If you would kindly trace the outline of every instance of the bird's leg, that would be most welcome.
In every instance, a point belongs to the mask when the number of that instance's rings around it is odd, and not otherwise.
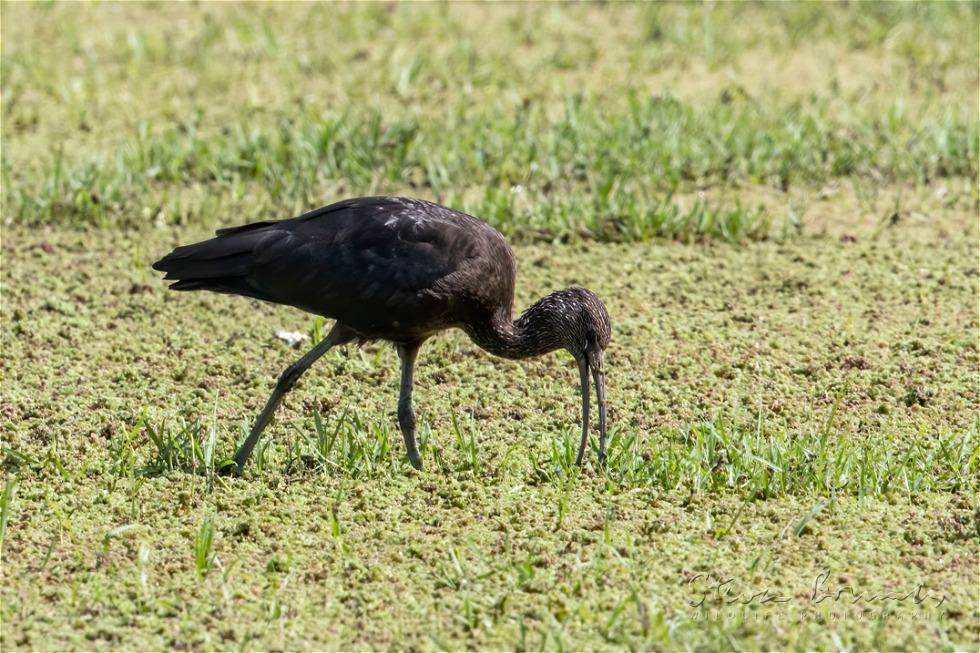
[[[332,347],[351,341],[355,336],[351,331],[337,323],[325,337],[307,353],[285,370],[281,375],[273,392],[259,416],[245,441],[234,455],[234,466],[227,472],[240,473],[257,443],[262,432],[269,423],[286,393],[290,391],[298,380],[309,367]]]
[[[413,375],[416,357],[421,343],[417,342],[404,345],[398,345],[397,349],[402,365],[399,403],[398,404],[398,422],[404,438],[409,460],[415,470],[422,470],[422,462],[416,445],[415,428],[416,424],[412,406]]]
[[[587,359],[583,356],[578,362],[580,373],[580,378],[582,397],[582,431],[580,444],[577,455],[575,465],[581,466],[588,441],[589,429],[589,404],[590,400],[589,379],[589,369]]]

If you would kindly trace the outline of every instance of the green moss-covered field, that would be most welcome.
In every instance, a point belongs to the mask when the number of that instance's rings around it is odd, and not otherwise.
[[[980,645],[980,422],[978,418],[978,4],[566,5],[99,4],[5,3],[2,7],[2,151],[0,356],[0,647],[4,650],[976,650]],[[291,215],[350,195],[399,194],[433,199],[478,215],[505,232],[519,259],[518,302],[522,308],[555,288],[584,284],[604,299],[614,324],[607,373],[611,441],[608,467],[573,465],[580,419],[577,368],[567,353],[520,362],[492,358],[455,331],[429,341],[420,354],[415,397],[425,472],[411,470],[396,423],[398,356],[384,344],[330,351],[288,396],[240,479],[213,473],[235,450],[280,374],[329,324],[293,309],[230,296],[170,292],[149,265],[176,245],[205,238],[217,227]],[[296,349],[273,335],[280,328],[310,336]]]

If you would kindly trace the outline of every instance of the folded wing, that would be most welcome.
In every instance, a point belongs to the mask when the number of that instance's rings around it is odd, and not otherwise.
[[[256,223],[218,231],[214,239],[178,248],[152,266],[166,273],[174,290],[206,290],[237,294],[291,306],[340,320],[353,327],[368,330],[374,326],[412,318],[414,314],[448,309],[435,291],[439,281],[455,272],[466,260],[479,254],[480,221],[437,205],[399,198],[364,198],[342,202],[291,219]]]

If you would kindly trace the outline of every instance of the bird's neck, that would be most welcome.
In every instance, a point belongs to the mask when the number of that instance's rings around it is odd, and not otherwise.
[[[523,313],[519,319],[512,320],[510,310],[500,310],[490,320],[466,326],[465,330],[473,341],[483,349],[494,355],[511,359],[522,359],[541,355],[562,348],[561,331],[555,324],[551,312],[547,310],[546,297],[533,305]]]

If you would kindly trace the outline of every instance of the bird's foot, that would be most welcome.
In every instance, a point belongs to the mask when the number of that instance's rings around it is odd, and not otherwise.
[[[423,467],[422,461],[420,456],[417,451],[408,450],[408,455],[409,461],[413,468],[418,471],[422,471]]]
[[[237,464],[234,460],[226,460],[219,463],[215,469],[216,473],[220,476],[228,477],[233,476],[237,477],[241,476],[242,470],[241,466]]]

